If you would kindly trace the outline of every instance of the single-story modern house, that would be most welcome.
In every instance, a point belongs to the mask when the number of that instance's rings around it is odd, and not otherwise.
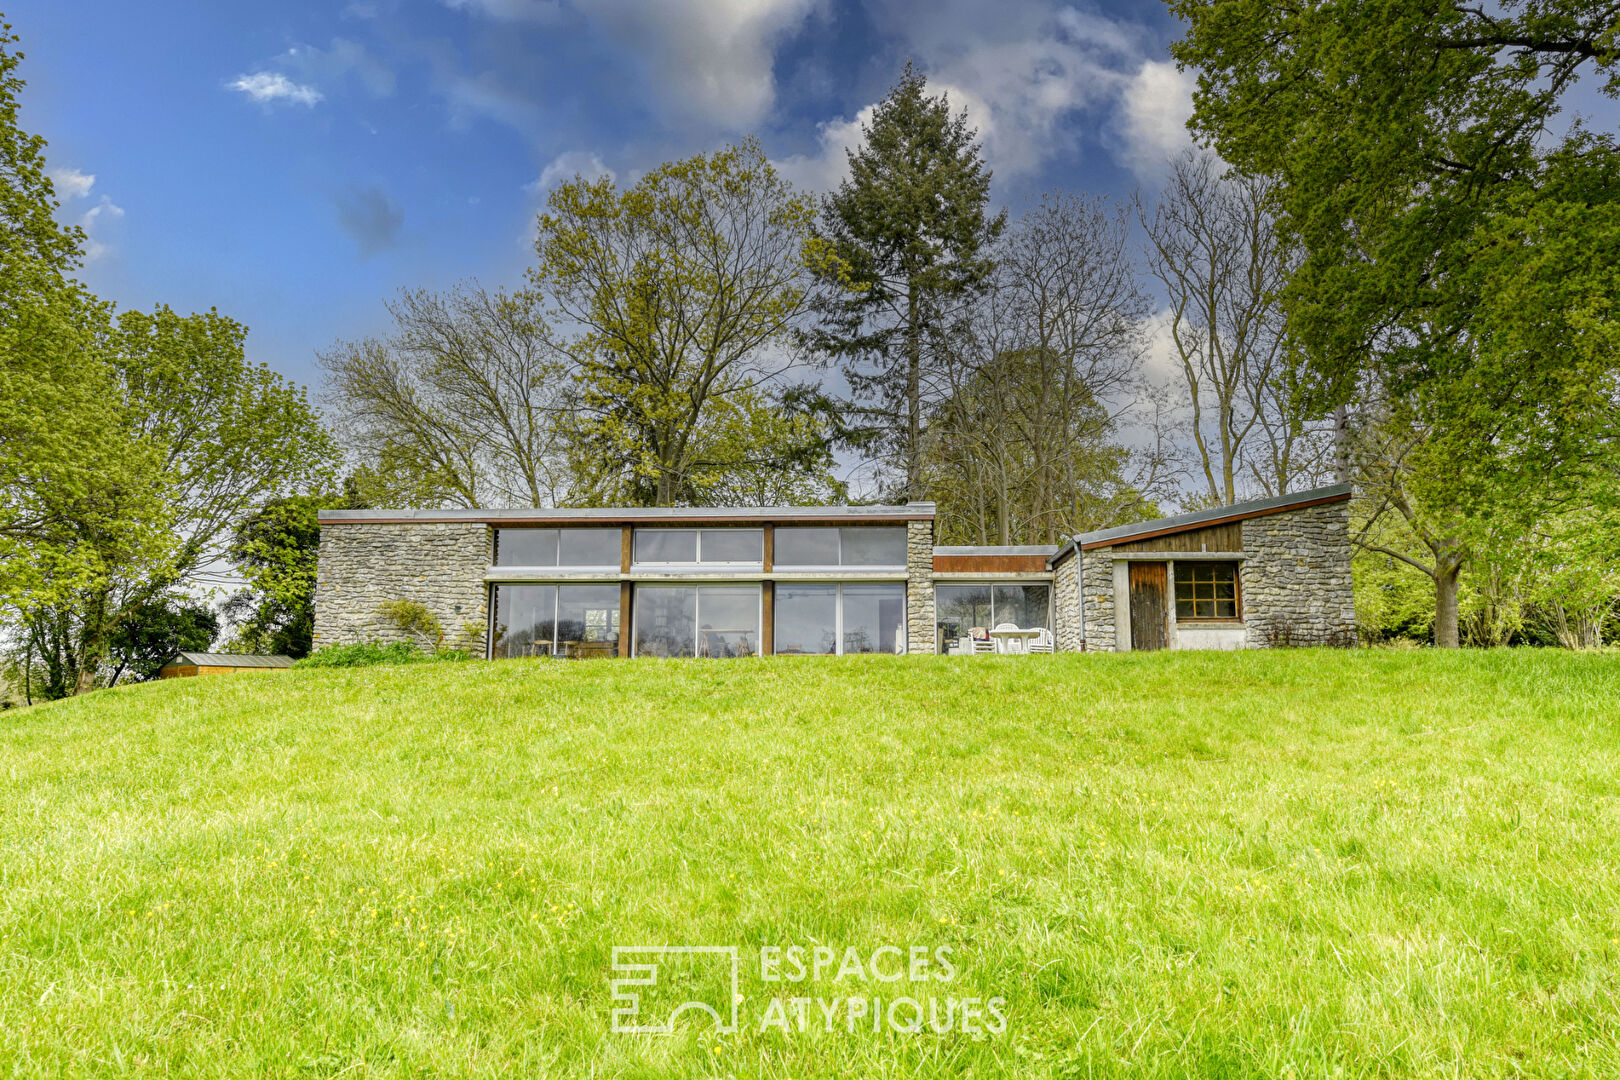
[[[168,678],[248,672],[264,672],[286,670],[294,664],[292,657],[277,655],[226,654],[181,651],[171,657],[159,670],[159,678]]]
[[[1353,636],[1347,484],[1078,535],[1059,546],[936,547],[933,503],[890,506],[323,511],[315,605],[315,646],[410,638],[382,609],[398,599],[422,604],[439,622],[449,642],[484,651],[488,657],[736,657],[774,654],[949,653],[1260,647],[1287,644],[1349,644]]]

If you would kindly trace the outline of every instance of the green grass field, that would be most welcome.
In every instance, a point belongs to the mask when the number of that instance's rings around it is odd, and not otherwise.
[[[1620,1077],[1620,658],[1523,650],[1497,653],[1319,652],[664,662],[440,664],[176,680],[0,715],[0,1068],[11,1075],[561,1076]],[[722,1035],[689,1016],[671,1037],[610,1033],[614,946],[736,945],[741,959],[739,1031]],[[758,950],[771,947],[950,950],[950,983],[823,977],[793,984],[762,981]],[[1005,998],[1003,1032],[912,1032],[848,1019],[849,997]],[[804,1030],[760,1022],[790,995],[843,1003],[829,1032],[817,1003]],[[726,977],[696,965],[657,992],[724,1000]]]

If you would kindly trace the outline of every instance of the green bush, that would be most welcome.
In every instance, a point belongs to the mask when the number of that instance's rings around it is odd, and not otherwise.
[[[359,644],[326,647],[315,651],[308,656],[295,662],[294,667],[357,667],[384,664],[398,664],[443,661],[455,661],[475,659],[473,654],[457,650],[428,651],[413,642],[364,642]]]

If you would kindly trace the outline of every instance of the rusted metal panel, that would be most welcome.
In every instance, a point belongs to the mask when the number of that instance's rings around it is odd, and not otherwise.
[[[933,556],[933,570],[937,573],[1028,573],[1047,574],[1046,555],[937,555]]]

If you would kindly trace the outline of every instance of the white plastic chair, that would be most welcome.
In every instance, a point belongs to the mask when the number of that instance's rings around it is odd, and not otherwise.
[[[1031,653],[1042,653],[1049,654],[1054,652],[1054,640],[1051,631],[1041,627],[1039,636],[1029,642],[1027,650]]]

